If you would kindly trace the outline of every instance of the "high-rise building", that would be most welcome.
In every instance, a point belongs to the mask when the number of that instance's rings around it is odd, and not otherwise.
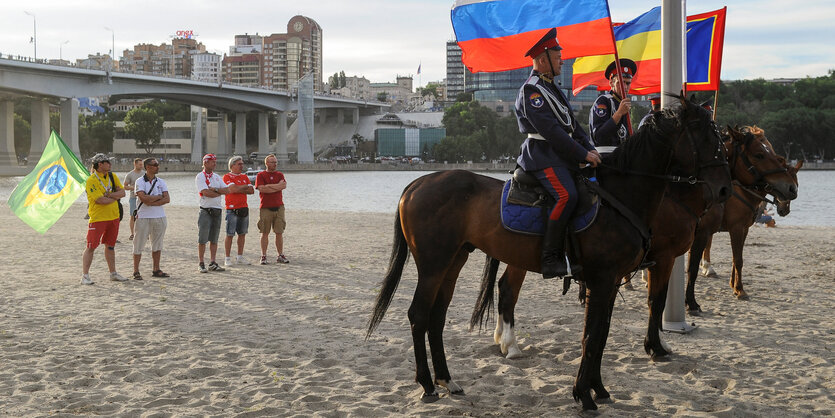
[[[205,46],[193,38],[178,38],[174,37],[170,45],[165,43],[159,45],[149,44],[137,44],[132,50],[126,49],[119,61],[121,71],[133,72],[156,75],[164,75],[190,78],[192,73],[192,55],[205,52]]]
[[[224,81],[246,86],[255,87],[262,85],[262,77],[261,68],[262,54],[251,53],[242,55],[225,57],[222,62],[224,78]]]
[[[219,54],[204,52],[191,55],[191,69],[192,67],[191,78],[194,80],[216,83],[220,80],[221,68],[221,58]]]
[[[446,42],[446,58],[447,62],[446,71],[446,99],[452,101],[456,100],[457,96],[465,91],[465,75],[466,69],[462,61],[462,51],[455,40]]]
[[[314,91],[323,91],[322,29],[317,22],[308,17],[297,15],[290,19],[287,25],[287,33],[279,33],[264,37],[263,42],[262,82],[265,87],[279,89],[291,89],[306,74],[313,73]]]

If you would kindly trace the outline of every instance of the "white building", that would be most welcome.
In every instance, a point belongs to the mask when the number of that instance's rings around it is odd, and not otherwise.
[[[191,79],[193,80],[217,83],[220,81],[221,69],[221,57],[219,54],[204,52],[191,55],[192,67]]]

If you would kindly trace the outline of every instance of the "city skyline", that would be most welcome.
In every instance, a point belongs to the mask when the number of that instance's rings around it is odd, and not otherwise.
[[[0,26],[3,41],[0,45],[0,54],[33,56],[33,18],[37,21],[37,58],[57,59],[60,55],[71,61],[98,53],[107,54],[115,42],[116,56],[139,43],[168,44],[177,31],[191,30],[208,51],[223,55],[234,42],[234,35],[258,33],[265,36],[286,31],[286,21],[298,14],[312,18],[321,25],[323,33],[323,79],[342,70],[348,75],[364,76],[372,82],[392,81],[397,75],[414,77],[415,86],[443,80],[446,74],[446,41],[455,39],[449,16],[453,2],[449,0],[396,1],[368,0],[360,6],[348,2],[324,0],[309,4],[256,1],[248,2],[246,8],[229,7],[228,3],[211,0],[198,3],[165,3],[154,0],[126,8],[123,4],[94,2],[86,0],[71,3],[52,0],[33,0],[23,6],[5,7]],[[823,76],[835,67],[835,47],[822,36],[835,16],[835,4],[822,0],[810,0],[801,8],[790,8],[785,2],[744,0],[732,3],[707,0],[688,4],[687,14],[700,13],[729,5],[722,74],[724,80],[759,78],[795,78]],[[610,6],[613,22],[627,21],[658,5],[661,1],[639,0],[630,1],[612,0]]]

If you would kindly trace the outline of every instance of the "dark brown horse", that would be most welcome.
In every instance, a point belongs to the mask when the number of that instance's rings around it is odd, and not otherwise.
[[[740,174],[735,179],[733,196],[725,204],[707,213],[696,232],[694,241],[689,254],[688,273],[685,301],[688,311],[693,314],[700,312],[701,308],[694,295],[694,288],[697,275],[701,271],[708,276],[712,271],[710,264],[710,247],[714,233],[720,231],[729,231],[733,257],[733,266],[730,278],[730,285],[738,299],[744,300],[749,299],[742,282],[743,250],[749,229],[755,221],[758,205],[767,200],[767,195],[771,194],[776,199],[778,215],[785,216],[790,212],[790,201],[796,199],[798,188],[797,173],[804,163],[800,161],[794,166],[788,166],[784,158],[778,156],[778,166],[770,169],[744,166],[737,169]],[[765,154],[764,149],[772,150],[771,145],[760,128],[749,127],[745,136],[752,142],[746,146]],[[741,152],[738,150],[729,150],[729,152]],[[762,159],[761,154],[754,158]],[[757,162],[752,160],[751,165]]]
[[[401,197],[395,219],[394,241],[390,263],[369,322],[367,336],[371,334],[383,318],[400,280],[404,264],[410,251],[417,267],[418,283],[408,312],[416,361],[416,380],[424,389],[423,400],[430,401],[437,399],[436,384],[447,388],[452,394],[463,393],[463,389],[451,379],[442,342],[446,314],[460,270],[473,250],[478,247],[490,257],[529,271],[540,271],[541,238],[512,233],[502,227],[499,212],[502,181],[465,171],[448,171],[425,175],[407,186]],[[601,364],[619,278],[635,268],[644,257],[648,244],[642,233],[654,217],[672,173],[696,179],[721,202],[730,196],[730,178],[726,169],[703,169],[724,161],[720,139],[707,111],[681,98],[682,108],[676,111],[665,111],[654,116],[653,123],[640,129],[629,142],[615,150],[608,160],[616,169],[600,168],[597,176],[602,186],[612,194],[641,225],[634,225],[610,204],[601,207],[595,223],[577,236],[583,271],[588,288],[581,364],[573,389],[574,398],[581,401],[584,409],[597,409],[591,391],[599,398],[610,397],[602,382]],[[428,363],[425,343],[427,334],[435,373],[434,382]]]
[[[690,185],[673,183],[669,188],[652,223],[653,241],[647,259],[656,263],[649,268],[647,301],[650,312],[646,337],[644,342],[645,350],[655,358],[669,355],[669,349],[660,338],[659,332],[661,328],[667,290],[675,259],[689,250],[694,240],[694,235],[707,213],[719,208],[720,214],[722,205],[712,206],[713,199],[701,189]],[[780,190],[788,195],[796,191],[796,186],[783,167],[784,160],[775,154],[759,128],[746,127],[741,130],[731,129],[725,145],[729,165],[736,183],[759,184],[770,190]],[[523,270],[509,265],[499,282],[499,316],[493,338],[510,359],[521,355],[515,337],[514,309],[525,275]],[[483,284],[481,295],[474,311],[471,327],[481,322],[486,307],[491,301],[493,285],[488,277]]]

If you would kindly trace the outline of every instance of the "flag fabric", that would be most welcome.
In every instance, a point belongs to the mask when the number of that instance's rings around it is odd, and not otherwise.
[[[638,70],[632,81],[630,92],[634,94],[650,94],[660,92],[661,76],[661,8],[657,7],[627,23],[614,27],[614,32],[620,58],[629,58],[636,62]],[[718,90],[720,75],[726,12],[726,8],[687,17],[686,33],[687,55],[687,90]],[[573,65],[573,91],[575,95],[587,86],[594,85],[600,90],[609,90],[609,84],[604,75],[605,68],[615,59],[613,55],[598,56],[578,58]]]
[[[18,185],[12,193],[7,202],[14,214],[42,235],[59,219],[84,191],[89,172],[58,135],[53,130],[40,160],[33,170]]]
[[[422,62],[417,69],[417,75],[420,75],[421,71]]]
[[[567,59],[582,56],[614,53],[614,42],[612,38],[611,22],[607,0],[456,0],[451,10],[451,20],[458,44],[462,50],[462,62],[472,72],[491,72],[504,71],[531,66],[531,59],[523,55],[551,28],[557,27],[557,37],[562,48],[562,58]]]

